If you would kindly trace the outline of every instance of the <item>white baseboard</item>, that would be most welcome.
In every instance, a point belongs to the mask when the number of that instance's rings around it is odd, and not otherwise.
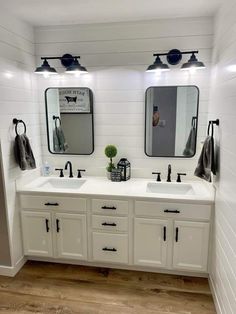
[[[23,257],[16,263],[16,265],[14,266],[0,266],[0,274],[1,276],[5,276],[14,277],[24,265],[27,260]]]
[[[210,274],[208,280],[210,288],[213,298],[217,313],[218,314],[223,314],[223,312],[220,305],[219,300],[217,296],[215,286],[213,281],[212,280]]]

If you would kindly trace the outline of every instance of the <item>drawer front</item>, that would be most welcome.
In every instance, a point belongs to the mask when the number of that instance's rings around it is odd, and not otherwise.
[[[211,205],[186,204],[176,203],[163,203],[153,202],[139,201],[135,201],[135,213],[137,216],[154,217],[176,218],[189,219],[210,220],[211,214]]]
[[[124,234],[117,234],[101,233],[93,232],[93,258],[95,261],[108,262],[120,263],[127,264],[128,262],[128,235]]]
[[[93,215],[92,218],[92,228],[102,230],[115,231],[126,232],[128,229],[128,218],[124,217],[113,217],[109,216]]]
[[[97,199],[96,199],[93,199],[92,202],[92,212],[95,213],[101,213],[107,215],[117,215],[115,214],[122,215],[128,215],[128,201],[118,200]]]
[[[53,196],[41,196],[21,195],[20,198],[21,203],[21,207],[27,209],[46,209],[67,210],[74,210],[82,212],[86,212],[86,199],[78,198],[69,198]]]

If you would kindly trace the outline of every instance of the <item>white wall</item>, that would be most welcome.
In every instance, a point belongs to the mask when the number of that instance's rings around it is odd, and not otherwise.
[[[236,182],[236,144],[235,140],[236,132],[236,72],[230,72],[227,66],[236,65],[236,3],[231,3],[227,2],[220,12],[215,22],[215,31],[216,33],[214,53],[213,84],[211,92],[210,111],[210,118],[220,118],[220,125],[215,137],[218,137],[219,163],[220,172],[216,179],[216,184],[217,190],[216,195],[215,220],[213,238],[214,245],[212,254],[211,277],[219,304],[218,313],[231,314],[236,313],[236,204],[235,200]]]
[[[62,75],[58,78],[47,79],[43,78],[39,79],[39,102],[41,113],[43,159],[49,161],[55,166],[63,166],[66,160],[71,159],[75,167],[86,168],[89,175],[104,175],[107,161],[104,155],[104,147],[108,144],[114,144],[118,146],[118,152],[117,161],[121,157],[127,157],[131,162],[134,176],[151,177],[152,170],[161,170],[165,177],[168,163],[173,164],[173,173],[184,170],[191,176],[197,163],[198,154],[195,158],[187,160],[159,158],[147,158],[144,153],[144,96],[146,88],[152,85],[177,85],[196,84],[200,89],[200,114],[198,140],[198,151],[199,153],[200,141],[204,137],[206,130],[209,93],[209,83],[213,38],[213,22],[211,18],[192,18],[190,19],[158,20],[159,21],[81,25],[36,28],[35,33],[37,64],[40,64],[40,56],[61,56],[65,53],[77,54],[81,55],[81,63],[88,68],[89,74],[76,78],[72,76]],[[88,86],[93,90],[95,101],[94,107],[95,115],[95,151],[93,155],[87,157],[77,156],[66,157],[49,155],[47,148],[45,120],[44,101],[44,90],[50,86]],[[208,69],[191,74],[176,69],[159,76],[152,73],[144,73],[147,66],[154,61],[152,56],[154,52],[167,51],[173,48],[178,48],[182,50],[193,49],[200,49],[199,58],[206,63]],[[59,62],[50,62],[58,68]]]
[[[0,105],[1,109],[0,122],[0,134],[6,191],[8,217],[12,258],[12,263],[14,266],[22,256],[22,250],[19,215],[15,189],[15,179],[22,176],[22,172],[15,163],[13,155],[13,143],[15,135],[12,120],[14,117],[25,120],[27,127],[27,132],[32,144],[37,163],[39,163],[40,147],[39,117],[38,112],[38,105],[35,99],[35,81],[32,74],[35,65],[34,52],[34,38],[33,29],[25,24],[17,20],[1,9],[0,14],[0,66],[1,70],[0,77]]]

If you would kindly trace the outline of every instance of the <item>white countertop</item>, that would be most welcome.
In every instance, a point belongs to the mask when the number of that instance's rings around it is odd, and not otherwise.
[[[23,184],[17,183],[17,191],[22,194],[42,194],[40,195],[56,194],[62,196],[68,196],[79,197],[83,196],[86,197],[90,196],[97,197],[117,197],[150,199],[154,200],[170,202],[180,202],[193,203],[210,204],[214,203],[215,191],[213,185],[203,181],[185,181],[182,183],[176,183],[182,185],[187,184],[191,184],[194,194],[177,194],[155,193],[151,193],[147,191],[147,184],[151,182],[155,183],[156,181],[152,179],[145,179],[133,178],[125,182],[113,182],[104,177],[85,177],[81,179],[73,178],[44,177],[40,177],[30,182],[31,183]],[[79,180],[85,180],[85,183],[79,188],[54,188],[44,184],[50,178],[62,181],[70,180],[74,183]],[[160,184],[176,184],[175,182],[171,183],[161,182]]]

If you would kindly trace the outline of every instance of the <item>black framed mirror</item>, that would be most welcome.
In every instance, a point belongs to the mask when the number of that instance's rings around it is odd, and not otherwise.
[[[48,148],[49,152],[53,154],[80,155],[89,155],[93,153],[94,149],[94,128],[93,105],[93,95],[91,90],[86,87],[68,87],[58,88],[54,87],[46,89],[45,94],[46,115]]]
[[[199,94],[199,90],[197,86],[189,85],[191,86],[155,86],[147,88],[145,95],[145,154],[150,157],[167,157],[190,158],[194,156],[196,151],[198,120]]]

